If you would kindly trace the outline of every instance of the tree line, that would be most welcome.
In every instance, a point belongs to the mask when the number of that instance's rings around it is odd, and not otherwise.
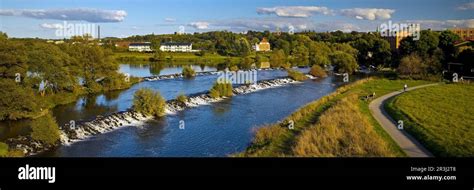
[[[92,41],[79,39],[73,43],[56,44],[48,43],[44,40],[34,39],[10,39],[4,32],[0,36],[0,92],[0,104],[2,108],[0,111],[0,120],[15,120],[25,118],[32,118],[52,107],[58,104],[68,103],[75,100],[76,95],[126,88],[136,81],[136,79],[128,77],[122,74],[118,73],[118,66],[111,57],[112,50],[98,46],[96,42]]]

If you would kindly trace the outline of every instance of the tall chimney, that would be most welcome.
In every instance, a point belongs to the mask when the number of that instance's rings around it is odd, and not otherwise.
[[[100,32],[100,25],[98,25],[98,41],[102,40],[101,39]]]

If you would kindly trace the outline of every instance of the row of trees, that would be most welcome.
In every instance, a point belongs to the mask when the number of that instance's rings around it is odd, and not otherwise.
[[[336,64],[336,69],[343,68],[340,72],[350,72],[356,69],[354,65],[354,59],[358,65],[380,67],[387,67],[398,68],[401,58],[416,54],[423,60],[429,60],[430,63],[425,63],[426,72],[433,74],[437,74],[447,67],[447,63],[452,61],[467,63],[466,57],[469,57],[469,49],[465,52],[459,51],[454,44],[461,39],[455,34],[449,31],[438,32],[436,31],[425,30],[421,32],[419,40],[414,40],[409,37],[402,40],[398,51],[391,51],[389,42],[377,33],[366,33],[358,32],[344,33],[340,31],[332,32],[315,32],[307,31],[294,34],[251,31],[244,34],[225,31],[217,31],[202,33],[187,34],[177,35],[178,34],[134,36],[127,38],[128,41],[150,41],[158,47],[160,43],[166,41],[189,42],[193,42],[193,48],[202,50],[206,53],[216,53],[225,56],[234,56],[247,57],[251,55],[255,63],[259,64],[259,53],[256,58],[251,51],[251,45],[257,43],[263,38],[267,38],[271,45],[273,52],[269,57],[272,67],[307,66],[316,64],[322,66],[332,64]],[[344,54],[335,51],[341,51],[348,54]],[[248,60],[245,62],[253,62]]]
[[[448,68],[448,62],[456,62],[463,63],[465,68],[473,68],[474,50],[472,46],[463,50],[455,46],[455,43],[461,40],[457,35],[450,31],[437,32],[428,30],[421,31],[420,40],[413,40],[413,38],[406,38],[401,41],[399,49],[399,65],[396,65],[400,74],[412,77],[418,78],[430,75],[439,75]]]
[[[73,100],[76,95],[87,93],[94,93],[109,90],[122,89],[131,85],[135,80],[117,72],[119,67],[114,61],[111,51],[88,41],[77,41],[77,43],[70,43],[57,45],[48,43],[42,40],[32,39],[9,39],[4,33],[0,37],[0,91],[0,103],[2,108],[0,111],[0,120],[8,119],[13,120],[24,118],[30,118],[36,115],[40,112],[61,103],[67,103]]]
[[[56,120],[48,110],[56,105],[67,103],[76,100],[77,95],[126,88],[137,80],[117,73],[118,66],[112,57],[112,51],[99,46],[94,42],[82,37],[73,38],[74,42],[56,45],[37,39],[11,39],[4,33],[0,33],[0,120],[15,120],[29,118],[27,122],[31,129],[30,138],[46,146],[54,146],[60,140],[60,131]],[[0,142],[0,156],[22,156],[22,152],[11,148]]]
[[[300,36],[301,41],[294,50],[289,50],[289,54],[286,54],[284,49],[279,49],[275,48],[270,56],[269,60],[272,67],[278,67],[289,68],[292,66],[307,66],[318,65],[324,67],[334,64],[336,72],[347,72],[352,73],[359,67],[356,58],[359,52],[348,43],[339,43],[319,42],[313,41],[306,36]]]

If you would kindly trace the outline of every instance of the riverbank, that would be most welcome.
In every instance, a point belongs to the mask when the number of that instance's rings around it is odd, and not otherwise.
[[[374,79],[364,79],[342,87],[335,92],[316,101],[310,103],[292,114],[280,122],[263,127],[256,131],[254,139],[246,151],[232,155],[235,156],[254,157],[267,156],[272,157],[277,156],[342,157],[355,157],[359,156],[368,157],[395,157],[405,156],[405,154],[383,129],[371,115],[368,106],[371,99],[364,98],[374,93],[378,96],[400,89],[406,84],[413,86],[430,83],[426,81],[400,80],[392,80],[376,78]],[[291,123],[293,124],[292,129],[288,128]],[[353,127],[357,124],[362,127]]]
[[[177,52],[173,53],[164,53],[164,60],[160,60],[161,62],[170,63],[172,62],[176,64],[183,63],[187,63],[192,62],[196,64],[204,64],[209,65],[209,64],[213,65],[219,63],[227,61],[234,63],[240,62],[243,59],[240,57],[235,57],[223,56],[216,54],[206,54],[202,56],[199,56],[194,53],[180,53]],[[129,52],[114,52],[113,57],[116,61],[121,62],[126,62],[131,64],[136,63],[140,63],[153,62],[154,57],[154,53]]]

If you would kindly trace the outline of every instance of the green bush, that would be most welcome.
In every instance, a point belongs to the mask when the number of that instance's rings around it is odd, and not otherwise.
[[[101,82],[102,87],[103,85],[103,90],[106,91],[117,90],[129,88],[131,85],[132,84],[138,82],[138,79],[135,77],[128,76],[120,73],[115,73],[108,76],[102,81]]]
[[[177,101],[183,104],[185,104],[187,101],[187,96],[182,93],[180,93],[177,97],[177,99],[176,97]]]
[[[182,72],[183,76],[186,78],[193,78],[195,75],[196,74],[194,70],[189,66],[184,66]]]
[[[288,69],[287,72],[288,72],[288,76],[294,80],[301,81],[306,80],[307,78],[307,76],[300,72],[292,69]]]
[[[213,86],[210,91],[210,96],[213,98],[227,97],[231,97],[233,94],[232,90],[233,90],[232,84],[228,81],[224,82],[216,82]]]
[[[4,143],[0,142],[0,157],[3,157],[7,155],[8,153],[8,145]]]
[[[37,140],[47,144],[55,144],[60,138],[60,131],[55,119],[50,113],[46,115],[36,119],[31,122],[31,127],[32,131],[31,136],[34,140]]]
[[[153,90],[146,88],[142,88],[135,92],[133,102],[133,109],[136,111],[146,115],[151,115],[157,117],[159,117],[163,115],[165,110],[165,103],[166,103],[164,99],[160,94],[159,92],[154,92]]]
[[[327,73],[325,72],[323,68],[318,65],[314,65],[311,67],[310,74],[316,77],[319,77],[324,78],[322,77],[327,77]]]
[[[336,51],[330,55],[330,59],[332,63],[335,67],[334,66],[334,71],[340,73],[347,73],[351,74],[359,68],[357,67],[359,67],[355,58],[353,55],[342,51]]]

